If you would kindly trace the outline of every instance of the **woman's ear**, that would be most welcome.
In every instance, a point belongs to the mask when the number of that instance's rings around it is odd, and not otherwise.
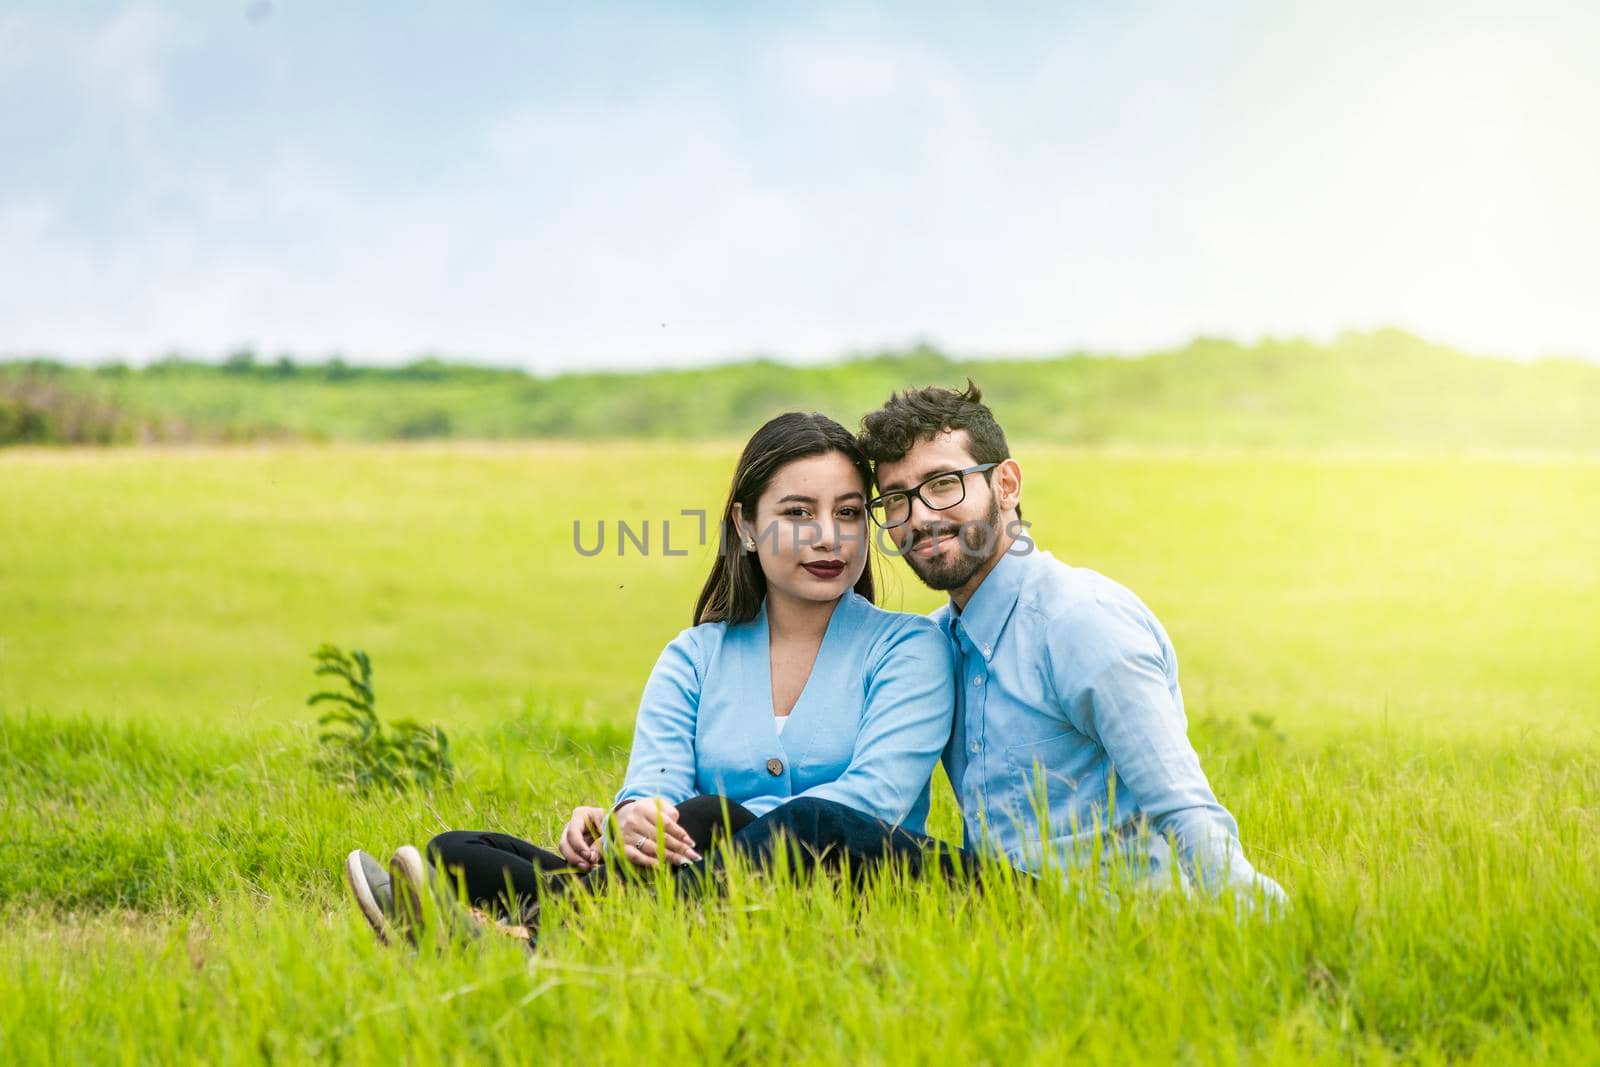
[[[732,507],[732,517],[737,537],[742,547],[749,548],[754,536],[747,526],[741,503],[735,502]]]

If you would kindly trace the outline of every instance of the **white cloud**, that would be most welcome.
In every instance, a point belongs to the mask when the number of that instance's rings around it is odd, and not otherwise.
[[[316,147],[280,126],[244,159],[197,141],[173,117],[173,61],[205,38],[161,9],[133,8],[98,26],[6,20],[36,50],[32,63],[69,67],[86,105],[141,129],[122,146],[123,210],[97,228],[55,187],[0,188],[0,350],[148,356],[173,345],[215,353],[237,344],[399,359],[428,348],[550,367],[596,361],[642,365],[768,352],[811,357],[925,337],[972,352],[1053,351],[1072,346],[1133,350],[1207,334],[1305,333],[1393,322],[1472,347],[1524,354],[1552,349],[1600,355],[1600,326],[1588,309],[1590,251],[1600,239],[1600,147],[1583,120],[1597,101],[1581,33],[1557,47],[1547,26],[1459,24],[1448,34],[1413,21],[1354,36],[1331,15],[1318,24],[1260,28],[1260,48],[1229,27],[1176,17],[1075,30],[1033,66],[996,74],[972,55],[954,55],[922,40],[789,30],[762,38],[740,93],[704,76],[655,77],[634,93],[530,94],[521,105],[479,112],[456,159],[418,180]]]
[[[176,51],[195,39],[170,10],[140,4],[120,11],[106,24],[89,32],[81,50],[76,50],[89,92],[97,101],[119,106],[136,115],[147,117],[158,112],[166,101],[167,64]]]

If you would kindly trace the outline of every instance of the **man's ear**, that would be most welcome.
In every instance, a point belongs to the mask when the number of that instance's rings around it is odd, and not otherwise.
[[[1019,505],[1022,486],[1022,470],[1014,458],[1007,458],[995,468],[994,486],[998,504],[1001,511],[1012,511]]]

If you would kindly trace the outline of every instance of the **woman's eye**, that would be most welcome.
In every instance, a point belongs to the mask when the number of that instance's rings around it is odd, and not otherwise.
[[[839,513],[842,517],[854,519],[860,516],[861,512],[859,508],[851,507],[841,508]]]
[[[783,515],[793,517],[803,517],[809,513],[803,508],[795,507],[782,512]]]

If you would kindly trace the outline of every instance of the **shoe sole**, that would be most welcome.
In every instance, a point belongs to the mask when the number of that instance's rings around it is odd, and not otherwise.
[[[354,850],[347,856],[344,866],[346,883],[362,914],[372,928],[380,943],[386,945],[391,944],[392,938],[387,917],[373,895],[360,862],[360,850]]]
[[[419,851],[412,845],[403,845],[395,851],[388,865],[398,913],[403,921],[407,937],[416,944],[424,922],[423,897],[427,889],[427,874],[425,864]]]

